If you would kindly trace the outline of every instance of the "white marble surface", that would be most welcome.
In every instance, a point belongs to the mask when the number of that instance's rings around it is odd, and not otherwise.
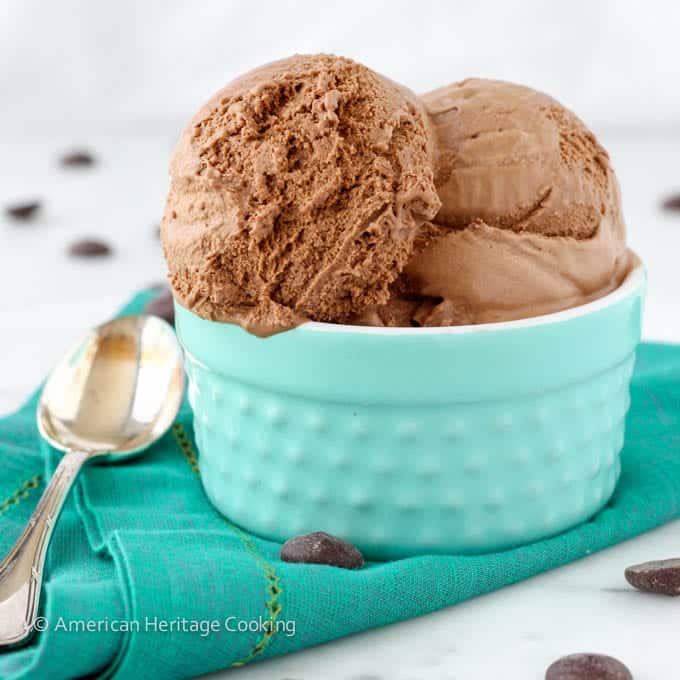
[[[21,128],[0,131],[0,205],[35,196],[44,200],[44,209],[36,222],[14,224],[0,215],[0,414],[18,407],[58,357],[87,327],[108,317],[134,289],[163,277],[163,265],[153,227],[159,218],[167,184],[165,170],[176,129],[172,124],[72,130],[46,126],[28,137]],[[680,624],[680,601],[641,595],[627,588],[621,571],[629,563],[680,554],[680,522],[584,560],[498,592],[438,613],[224,675],[253,680],[344,680],[469,679],[501,677],[507,680],[541,678],[546,665],[557,656],[578,650],[593,650],[612,654],[625,660],[640,680],[678,676],[675,645]],[[650,283],[645,325],[645,337],[680,342],[680,315],[677,302],[679,281],[680,215],[663,214],[658,208],[660,196],[679,189],[680,132],[628,133],[600,128],[600,136],[610,150],[621,181],[631,243],[649,267]],[[77,262],[64,255],[69,240],[84,235],[103,236],[115,246],[115,257],[105,261]],[[55,163],[60,150],[85,143],[101,157],[101,164],[91,170],[64,172]]]

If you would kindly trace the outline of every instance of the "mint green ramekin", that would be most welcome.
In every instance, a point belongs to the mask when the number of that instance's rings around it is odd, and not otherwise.
[[[519,321],[462,327],[389,329],[310,323],[262,340],[234,325],[207,321],[176,304],[176,328],[185,351],[202,483],[213,505],[236,524],[267,538],[282,541],[301,533],[324,530],[356,544],[369,558],[382,559],[425,553],[474,553],[501,549],[553,535],[586,520],[606,504],[618,481],[631,374],[640,333],[645,280],[643,267],[636,268],[616,291],[594,302],[562,312]]]

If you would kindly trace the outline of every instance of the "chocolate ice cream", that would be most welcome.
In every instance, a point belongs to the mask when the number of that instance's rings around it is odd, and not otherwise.
[[[405,267],[420,227],[436,215],[441,205],[434,186],[432,137],[421,102],[410,91],[347,59],[319,55],[297,56],[260,67],[225,86],[196,115],[180,139],[171,163],[172,183],[160,231],[173,289],[180,303],[204,318],[238,323],[255,334],[267,335],[311,319],[344,323],[368,307],[385,303],[390,295],[389,287]]]
[[[570,308],[601,297],[621,284],[636,258],[626,247],[618,184],[605,150],[580,120],[552,98],[526,87],[499,81],[468,79],[420,97],[351,60],[327,55],[297,56],[260,67],[228,84],[199,111],[180,139],[171,164],[172,183],[160,231],[173,290],[179,302],[203,318],[237,323],[259,335],[268,335],[309,320],[389,326],[442,326],[514,320]]]
[[[626,248],[618,184],[607,155],[594,136],[576,116],[548,96],[522,86],[504,82],[470,79],[426,94],[422,98],[434,129],[437,158],[435,182],[443,206],[432,223],[422,228],[414,254],[393,286],[389,304],[365,310],[354,322],[376,325],[415,325],[436,326],[513,320],[561,310],[592,301],[616,288],[628,272],[635,257]]]

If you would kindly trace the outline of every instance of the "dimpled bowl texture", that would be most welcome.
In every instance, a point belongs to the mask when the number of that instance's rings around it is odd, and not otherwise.
[[[631,374],[640,331],[645,275],[641,266],[614,292],[595,302],[559,313],[519,321],[463,327],[390,329],[312,323],[263,339],[249,334],[236,325],[207,321],[176,304],[176,325],[186,356],[201,475],[205,491],[216,508],[233,522],[261,536],[280,541],[304,532],[325,531],[354,543],[371,559],[385,559],[425,553],[475,553],[501,549],[550,536],[586,520],[607,503],[618,481]]]

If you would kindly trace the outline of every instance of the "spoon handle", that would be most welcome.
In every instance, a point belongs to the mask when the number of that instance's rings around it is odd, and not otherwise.
[[[32,634],[38,613],[42,578],[46,553],[55,524],[67,496],[79,471],[92,454],[85,452],[69,451],[61,460],[28,523],[21,535],[0,564],[0,648],[21,643],[28,640]]]

